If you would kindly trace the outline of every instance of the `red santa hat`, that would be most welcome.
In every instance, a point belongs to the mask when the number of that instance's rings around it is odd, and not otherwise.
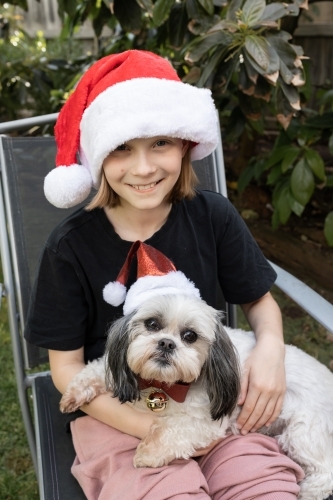
[[[123,311],[125,315],[129,314],[135,310],[144,302],[158,295],[173,294],[180,294],[193,295],[200,299],[200,292],[195,286],[181,271],[177,271],[174,265],[165,255],[154,248],[140,241],[136,241],[132,246],[128,254],[125,262],[115,282],[111,282],[106,285],[103,290],[103,297],[106,302],[114,306],[118,306],[124,302]],[[137,280],[127,291],[125,286],[128,279],[131,263],[135,254],[137,257]]]
[[[124,142],[137,138],[145,138],[163,135],[188,140],[195,144],[190,153],[192,160],[198,160],[210,154],[216,148],[218,137],[216,109],[209,90],[197,88],[182,82],[168,60],[149,52],[136,50],[130,50],[125,52],[105,57],[93,64],[83,76],[61,110],[55,128],[55,135],[57,146],[56,167],[45,177],[44,190],[46,198],[54,205],[60,208],[68,208],[82,202],[89,194],[92,186],[99,188],[102,164],[109,153]],[[81,164],[77,162],[78,151]]]

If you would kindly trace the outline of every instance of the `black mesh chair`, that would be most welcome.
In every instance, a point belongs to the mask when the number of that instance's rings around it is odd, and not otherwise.
[[[30,292],[37,265],[39,253],[47,237],[53,227],[72,211],[58,209],[49,204],[43,195],[43,178],[54,167],[55,147],[54,137],[24,138],[13,138],[1,135],[0,140],[1,183],[0,190],[0,234],[1,254],[4,273],[4,292],[7,298],[9,318],[19,399],[32,457],[37,474],[41,499],[54,500],[79,500],[85,498],[78,484],[71,474],[70,468],[75,456],[70,434],[65,432],[66,417],[60,413],[58,407],[60,395],[53,385],[49,372],[27,374],[27,370],[48,360],[46,351],[27,344],[21,336],[27,314]],[[277,285],[299,304],[333,334],[333,306],[301,282],[273,264],[278,274]],[[199,187],[214,190],[226,195],[226,189],[222,148],[221,142],[216,151],[209,157],[199,162],[194,162],[194,166],[200,181]],[[0,133],[40,124],[52,122],[56,119],[56,114],[25,120],[21,120],[0,125]],[[220,307],[227,311],[226,322],[233,327],[237,326],[235,306],[226,304],[220,293]],[[29,408],[27,392],[28,387],[32,389],[34,412],[34,419]]]

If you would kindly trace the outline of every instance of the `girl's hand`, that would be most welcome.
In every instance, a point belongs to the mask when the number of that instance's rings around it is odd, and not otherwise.
[[[245,435],[249,432],[254,432],[262,427],[271,425],[276,419],[280,413],[282,407],[286,386],[284,360],[284,346],[279,339],[267,333],[261,336],[247,361],[245,365],[241,386],[241,392],[238,404],[243,406],[237,420],[237,424],[240,430],[241,434]]]

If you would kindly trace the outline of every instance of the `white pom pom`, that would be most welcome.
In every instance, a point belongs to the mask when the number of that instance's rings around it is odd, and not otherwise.
[[[44,192],[47,199],[50,203],[59,208],[67,208],[75,206],[87,198],[91,190],[92,184],[92,179],[89,171],[84,166],[76,164],[74,164],[67,167],[63,166],[60,166],[54,169],[45,177],[44,184]]]
[[[106,285],[103,290],[103,297],[106,302],[114,306],[118,306],[124,302],[126,297],[126,288],[124,285],[117,281],[113,282],[111,282]]]

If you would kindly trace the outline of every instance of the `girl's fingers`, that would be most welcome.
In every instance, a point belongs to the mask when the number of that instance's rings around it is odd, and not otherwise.
[[[273,422],[274,421],[273,417],[276,413],[277,403],[279,401],[279,397],[274,397],[269,400],[264,411],[259,419],[253,426],[250,430],[250,432],[255,432],[259,429],[264,426],[270,426],[269,422]]]
[[[270,419],[267,421],[266,426],[270,426],[279,416],[280,415],[284,399],[284,394],[281,394],[278,399],[273,413]]]
[[[253,422],[252,425],[259,419],[261,414],[258,413],[261,409],[256,406],[260,397],[260,392],[253,389],[250,389],[247,395],[240,413],[237,420],[237,424],[238,428],[247,431],[244,433],[248,433],[247,427],[248,429],[248,422]],[[255,418],[253,415],[256,408],[257,413]],[[262,410],[265,408],[263,406]]]

